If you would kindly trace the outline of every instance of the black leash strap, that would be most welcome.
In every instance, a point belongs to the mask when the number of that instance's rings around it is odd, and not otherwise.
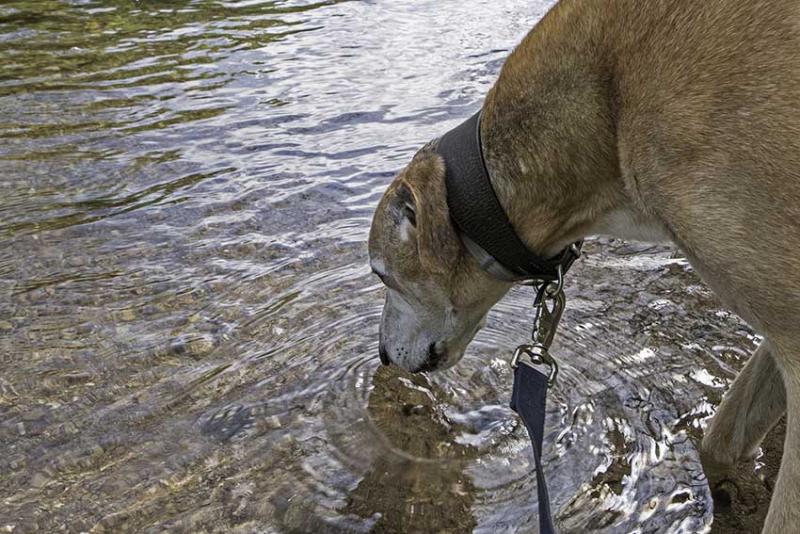
[[[536,469],[539,513],[540,534],[555,534],[550,506],[550,502],[541,460],[545,417],[546,398],[548,389],[548,377],[544,374],[525,363],[519,363],[514,372],[514,384],[510,406],[522,419],[528,432],[532,445]]]

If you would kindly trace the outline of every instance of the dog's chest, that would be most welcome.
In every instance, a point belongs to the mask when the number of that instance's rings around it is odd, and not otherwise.
[[[658,243],[663,243],[673,241],[664,226],[658,220],[623,209],[619,209],[611,212],[600,218],[589,231],[588,235],[603,235],[622,239]]]

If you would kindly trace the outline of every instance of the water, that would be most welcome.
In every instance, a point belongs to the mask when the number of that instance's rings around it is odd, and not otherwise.
[[[421,144],[452,127],[478,107],[510,49],[545,12],[550,3],[506,0],[345,2],[181,0],[12,0],[0,4],[0,450],[0,532],[535,532],[535,488],[526,434],[510,410],[509,350],[527,337],[529,293],[520,288],[500,304],[458,368],[440,374],[411,376],[377,362],[377,329],[383,291],[366,266],[366,240],[371,214],[385,186]],[[710,497],[698,459],[696,438],[734,372],[757,342],[749,330],[724,311],[673,249],[594,240],[568,282],[569,307],[554,349],[563,365],[559,383],[549,399],[545,459],[553,503],[565,532],[688,532],[705,530],[711,521]]]

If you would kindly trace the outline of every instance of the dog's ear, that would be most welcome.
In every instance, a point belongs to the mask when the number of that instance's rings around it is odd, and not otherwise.
[[[398,196],[405,216],[413,228],[416,238],[420,262],[425,270],[443,273],[448,272],[460,253],[460,241],[450,218],[446,197],[445,170],[444,160],[437,154],[424,150],[415,156],[404,174]]]

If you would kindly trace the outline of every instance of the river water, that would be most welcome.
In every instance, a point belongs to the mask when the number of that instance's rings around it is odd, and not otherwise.
[[[365,242],[372,212],[385,187],[418,147],[476,111],[509,51],[545,12],[550,2],[507,0],[416,0],[325,2],[242,0],[13,0],[0,3],[0,451],[0,532],[535,532],[535,486],[525,430],[510,410],[510,350],[527,337],[531,292],[518,288],[497,306],[461,364],[445,373],[412,376],[378,364],[376,337],[384,290],[369,272]],[[711,501],[697,454],[697,437],[731,378],[757,342],[750,330],[721,308],[676,250],[594,239],[568,281],[569,306],[554,348],[563,370],[549,400],[544,454],[553,502],[563,532],[698,532],[711,523]]]

